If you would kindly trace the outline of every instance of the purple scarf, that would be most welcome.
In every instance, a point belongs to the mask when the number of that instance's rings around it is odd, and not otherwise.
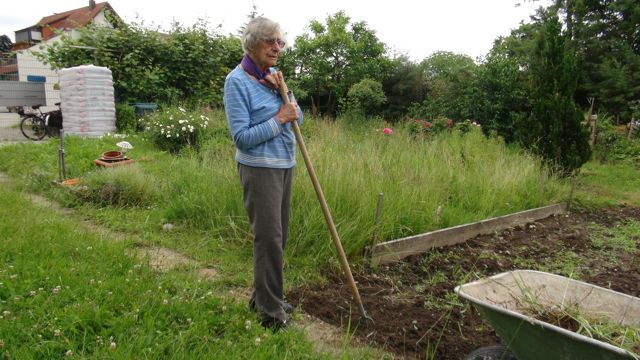
[[[267,72],[261,70],[248,55],[244,55],[244,56],[240,64],[247,73],[255,77],[256,79],[261,80],[265,78],[266,76],[270,74],[269,70],[265,71]]]

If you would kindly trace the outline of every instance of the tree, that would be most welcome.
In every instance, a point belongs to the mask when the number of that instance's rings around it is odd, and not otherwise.
[[[527,88],[528,69],[530,68],[530,53],[533,48],[532,34],[530,34],[531,26],[525,25],[513,31],[509,37],[496,39],[492,49],[479,67],[476,78],[472,87],[473,118],[479,121],[485,134],[490,134],[494,133],[502,137],[508,143],[515,142],[515,132],[517,119],[529,109],[530,95]]]
[[[247,20],[238,30],[238,36],[242,37],[243,34],[246,27],[249,22],[257,17],[262,16],[264,15],[257,12],[257,6],[253,0],[252,2],[252,9],[250,12],[247,16]]]
[[[476,76],[477,66],[471,58],[465,55],[442,51],[431,55],[422,62],[420,66],[425,75],[429,90],[428,97],[418,106],[414,106],[412,112],[414,116],[434,118],[433,117],[443,116],[457,120],[469,119],[472,115],[474,106],[471,101],[472,85]]]
[[[309,26],[311,33],[306,33],[296,38],[295,47],[289,54],[283,54],[283,63],[295,67],[291,70],[295,78],[294,83],[301,88],[305,89],[313,99],[301,99],[305,101],[312,101],[326,114],[334,116],[338,113],[338,105],[344,101],[350,88],[363,79],[367,78],[379,82],[386,77],[391,64],[385,56],[385,46],[367,26],[365,22],[350,23],[350,18],[342,11],[326,18],[326,25],[314,19]]]
[[[640,26],[640,2],[632,0],[605,0],[597,1],[575,0],[557,0],[556,5],[564,14],[568,32],[575,45],[581,60],[581,77],[579,82],[577,99],[585,108],[588,97],[596,97],[601,108],[626,120],[630,120],[631,114],[630,102],[640,98]]]
[[[575,105],[574,96],[577,87],[578,73],[577,56],[569,38],[561,33],[562,26],[554,9],[550,8],[541,12],[541,31],[537,34],[530,66],[531,101],[532,107],[528,115],[521,117],[516,130],[516,139],[526,147],[539,154],[549,162],[560,167],[563,173],[568,174],[575,170],[590,158],[590,148],[588,142],[588,131],[582,126],[583,116],[582,111]]]
[[[0,53],[5,53],[10,52],[13,45],[13,44],[10,38],[6,35],[1,35],[0,38]]]
[[[387,101],[382,114],[387,121],[395,122],[400,120],[407,112],[410,106],[413,104],[422,102],[427,96],[429,90],[426,75],[421,66],[411,61],[405,56],[401,56],[391,60],[391,68],[387,77],[383,81],[383,91],[386,95]]]

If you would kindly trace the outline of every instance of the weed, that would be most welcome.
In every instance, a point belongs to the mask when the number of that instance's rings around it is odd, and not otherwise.
[[[82,182],[83,186],[81,190],[76,193],[81,201],[92,203],[98,206],[136,207],[148,205],[160,198],[161,191],[154,178],[148,175],[136,164],[131,165],[100,169],[93,172],[84,177]]]
[[[608,228],[594,224],[590,224],[591,241],[594,247],[604,250],[622,251],[632,253],[639,251],[638,248],[637,243],[640,238],[640,222],[633,220],[629,220],[625,222],[616,224],[614,227]]]

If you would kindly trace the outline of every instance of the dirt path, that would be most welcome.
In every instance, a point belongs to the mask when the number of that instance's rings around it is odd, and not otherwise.
[[[595,232],[617,227],[629,220],[640,221],[640,208],[625,207],[555,216],[492,235],[479,236],[463,244],[432,251],[422,256],[413,256],[402,262],[376,269],[360,269],[354,273],[366,309],[376,322],[374,327],[358,329],[357,334],[361,341],[371,343],[397,355],[422,359],[434,353],[434,359],[460,359],[479,347],[501,343],[491,327],[485,323],[473,307],[460,301],[453,291],[455,286],[480,278],[515,269],[532,269],[569,275],[564,272],[572,271],[574,278],[635,296],[640,296],[640,239],[635,238],[635,251],[616,249],[606,244],[610,235]],[[292,291],[286,296],[301,306],[308,313],[334,325],[345,324],[350,319],[355,322],[358,313],[342,275],[330,274],[327,285],[309,286]],[[604,244],[598,244],[594,239],[601,237]]]

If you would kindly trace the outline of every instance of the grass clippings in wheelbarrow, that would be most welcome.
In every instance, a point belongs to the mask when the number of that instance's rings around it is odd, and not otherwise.
[[[640,326],[627,326],[613,323],[610,319],[604,316],[596,316],[592,314],[586,314],[582,312],[578,304],[561,308],[555,307],[546,307],[540,304],[534,303],[530,303],[531,307],[525,307],[523,313],[536,319],[600,341],[606,342],[636,354],[640,354]]]

